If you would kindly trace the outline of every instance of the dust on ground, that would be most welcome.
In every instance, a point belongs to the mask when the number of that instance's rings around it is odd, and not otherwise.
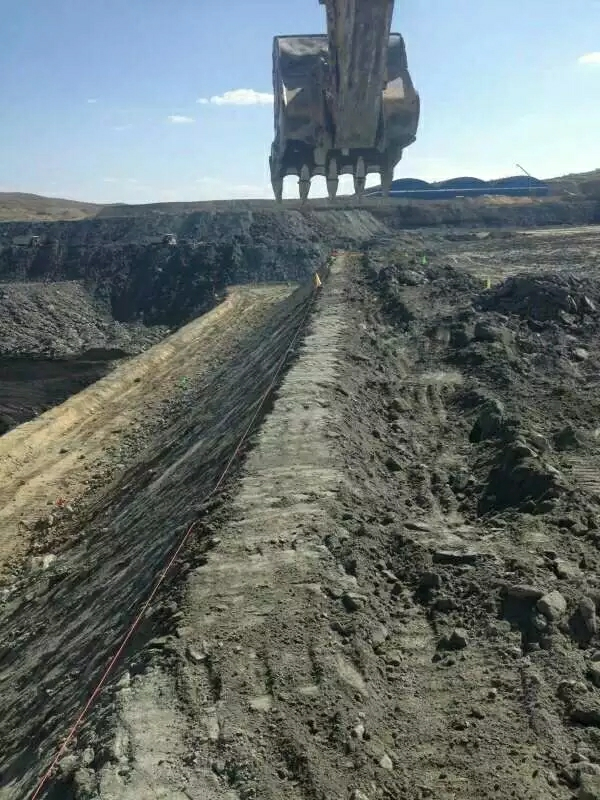
[[[589,800],[600,797],[600,645],[598,637],[600,511],[597,384],[600,335],[600,281],[595,253],[598,238],[593,229],[580,238],[554,233],[532,237],[509,231],[485,235],[418,231],[337,259],[312,309],[300,298],[277,308],[268,335],[259,332],[213,381],[187,422],[174,414],[170,430],[144,454],[119,487],[107,487],[104,501],[77,525],[81,541],[31,584],[25,576],[11,589],[4,612],[2,645],[8,714],[2,733],[7,798],[22,797],[66,729],[64,720],[83,700],[130,616],[117,610],[137,603],[175,532],[198,514],[198,505],[234,446],[294,331],[310,311],[307,333],[245,455],[243,467],[215,503],[201,509],[200,530],[151,609],[138,638],[60,766],[49,797],[125,800],[147,796],[327,800],[462,798]],[[59,679],[77,670],[76,693]],[[106,610],[99,601],[107,585],[112,595]],[[30,764],[39,745],[39,765]]]

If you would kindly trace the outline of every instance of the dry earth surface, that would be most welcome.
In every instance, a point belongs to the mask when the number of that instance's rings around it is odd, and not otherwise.
[[[237,287],[219,307],[132,357],[95,384],[0,438],[2,493],[0,548],[4,564],[0,634],[0,798],[30,797],[172,551],[192,522],[196,525],[105,686],[39,795],[59,800],[195,799],[404,800],[600,799],[600,642],[598,637],[600,516],[599,454],[600,227],[516,231],[424,229],[376,235],[367,225],[364,242],[333,258],[321,289],[280,285]],[[85,318],[109,342],[96,306]],[[163,337],[167,331],[143,324],[136,335]],[[210,494],[228,464],[227,478]]]

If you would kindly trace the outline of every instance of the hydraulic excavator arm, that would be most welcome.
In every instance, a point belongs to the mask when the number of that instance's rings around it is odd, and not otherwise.
[[[408,70],[403,38],[390,32],[394,0],[318,0],[327,10],[327,35],[279,36],[274,38],[273,59],[273,79],[275,98],[275,135],[270,158],[271,177],[275,196],[281,201],[284,177],[297,174],[301,200],[307,199],[313,175],[326,176],[329,198],[336,198],[339,174],[353,174],[356,195],[361,198],[368,172],[380,172],[384,194],[388,192],[392,181],[394,168],[401,158],[403,149],[415,140],[419,116],[419,98],[413,86]]]
[[[394,0],[319,0],[326,8],[328,36],[330,105],[332,120],[331,138],[335,149],[365,148],[377,147],[382,101],[382,93],[386,84],[387,54]]]

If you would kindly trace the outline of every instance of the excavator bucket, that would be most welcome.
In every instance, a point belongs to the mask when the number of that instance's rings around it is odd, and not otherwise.
[[[306,201],[310,190],[311,180],[316,175],[325,176],[330,200],[336,197],[340,175],[353,174],[356,196],[361,199],[368,173],[380,173],[383,194],[389,193],[395,167],[401,159],[404,148],[415,141],[419,121],[420,103],[409,73],[404,42],[401,34],[389,33],[394,0],[321,0],[327,7],[328,35],[276,36],[273,45],[273,70],[275,134],[270,157],[271,180],[276,200],[282,200],[284,178],[290,174],[298,177],[300,199]]]

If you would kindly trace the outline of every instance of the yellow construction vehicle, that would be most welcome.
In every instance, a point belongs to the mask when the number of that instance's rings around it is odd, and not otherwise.
[[[399,33],[390,33],[394,0],[318,0],[326,7],[327,35],[275,36],[273,48],[273,69],[275,134],[270,157],[271,180],[275,197],[281,202],[284,178],[289,175],[299,176],[299,196],[304,202],[308,197],[312,176],[326,176],[329,199],[334,200],[338,190],[339,174],[353,174],[356,196],[361,199],[368,173],[380,173],[383,195],[389,194],[395,168],[405,148],[415,141],[420,111],[420,101],[409,74],[404,41]]]

